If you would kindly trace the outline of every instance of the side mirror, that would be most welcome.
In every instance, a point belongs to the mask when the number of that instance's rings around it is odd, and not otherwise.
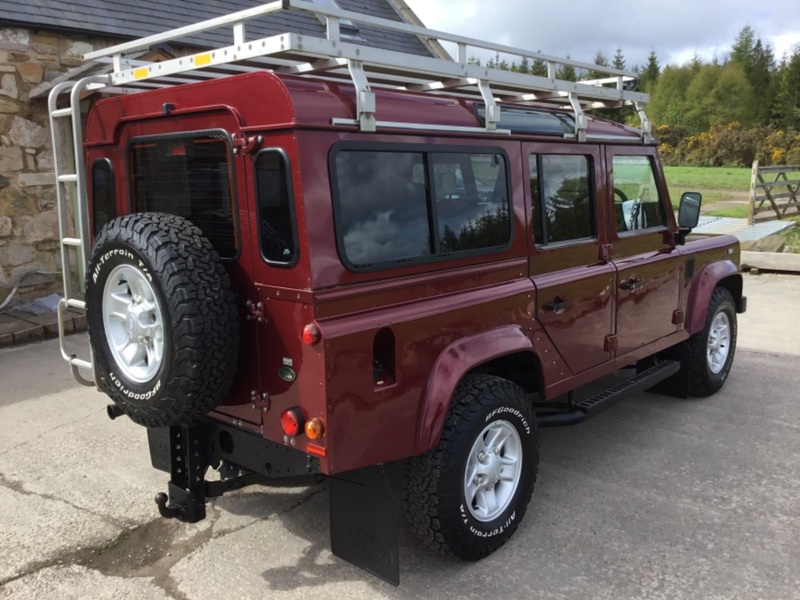
[[[699,219],[702,200],[702,194],[695,192],[687,192],[682,195],[679,206],[678,217],[678,225],[681,230],[690,230],[697,226]]]

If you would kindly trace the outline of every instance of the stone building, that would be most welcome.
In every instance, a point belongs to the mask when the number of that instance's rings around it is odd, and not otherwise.
[[[52,143],[48,125],[47,96],[54,82],[66,78],[73,69],[83,69],[82,55],[93,50],[255,6],[260,2],[244,0],[229,0],[224,3],[193,3],[191,11],[186,10],[182,2],[165,3],[152,0],[74,0],[68,3],[45,0],[23,3],[13,0],[0,0],[0,305],[15,290],[16,298],[33,297],[61,291],[61,269],[53,167]],[[347,27],[343,24],[342,33],[368,45],[389,48],[417,54],[447,56],[442,48],[406,34],[387,34],[366,26]],[[324,25],[309,14],[291,12],[274,21],[248,23],[249,38],[262,37],[290,30],[324,37]],[[403,0],[337,0],[341,8],[416,24],[420,22]],[[176,55],[190,49],[231,44],[229,31],[216,30],[187,39],[184,47],[158,47],[154,52]],[[324,6],[338,4],[333,0],[312,0]]]

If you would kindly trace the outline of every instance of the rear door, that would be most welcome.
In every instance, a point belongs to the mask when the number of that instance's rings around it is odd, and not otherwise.
[[[613,358],[606,345],[606,338],[613,332],[614,298],[614,268],[605,258],[603,222],[605,207],[601,200],[605,192],[600,149],[596,146],[582,145],[527,144],[523,148],[529,174],[528,190],[533,236],[530,264],[530,275],[537,289],[537,317],[572,373],[579,373]]]

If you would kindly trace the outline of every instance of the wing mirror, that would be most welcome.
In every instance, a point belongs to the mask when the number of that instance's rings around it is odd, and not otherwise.
[[[682,195],[679,206],[678,217],[678,225],[681,230],[690,230],[697,226],[699,219],[702,200],[702,194],[695,192],[687,192]]]

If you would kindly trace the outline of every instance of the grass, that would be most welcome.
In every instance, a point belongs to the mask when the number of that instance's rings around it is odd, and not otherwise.
[[[751,169],[747,168],[723,167],[718,168],[708,167],[682,167],[664,166],[664,172],[670,191],[670,196],[674,205],[677,205],[683,192],[690,191],[700,192],[703,196],[704,214],[726,213],[717,216],[733,216],[741,218],[747,216],[747,206],[726,207],[715,210],[707,210],[714,204],[720,201],[748,201]]]

